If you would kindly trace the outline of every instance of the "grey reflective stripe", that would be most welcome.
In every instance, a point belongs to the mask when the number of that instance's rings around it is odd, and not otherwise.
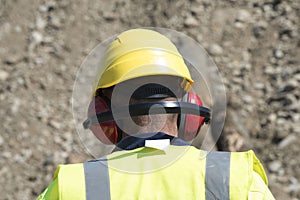
[[[109,173],[106,159],[100,159],[102,160],[98,160],[86,162],[84,164],[85,183],[86,189],[86,200],[110,200],[110,186]]]
[[[229,194],[230,166],[230,152],[211,152],[207,154],[206,161],[205,186],[206,184],[206,200],[213,200],[217,199],[224,200],[229,200]]]

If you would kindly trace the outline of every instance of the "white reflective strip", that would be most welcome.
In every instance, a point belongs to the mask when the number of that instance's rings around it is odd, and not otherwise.
[[[86,162],[84,164],[85,181],[86,191],[86,200],[109,200],[111,199],[110,194],[110,186],[109,173],[107,165],[107,161],[105,157],[104,159]]]
[[[230,152],[211,152],[207,154],[206,161],[206,171],[205,175],[206,193],[206,200],[229,200],[229,194],[230,166]]]

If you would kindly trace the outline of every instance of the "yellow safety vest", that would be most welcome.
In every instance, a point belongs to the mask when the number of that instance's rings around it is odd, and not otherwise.
[[[63,165],[58,166],[53,181],[49,186],[38,198],[38,200],[50,199],[53,200],[103,200],[114,199],[118,200],[123,199],[167,199],[201,199],[205,200],[219,199],[224,200],[229,199],[234,200],[251,199],[255,200],[264,199],[274,199],[267,186],[268,184],[264,170],[260,162],[256,157],[253,151],[241,152],[212,152],[208,153],[192,147],[175,146],[171,145],[166,152],[146,147],[125,151],[116,152],[106,157],[91,161],[79,164]],[[173,153],[183,152],[183,148],[187,149],[184,154],[171,164],[152,172],[147,172],[148,166],[153,167],[158,166]],[[123,170],[128,166],[134,166],[134,173],[114,168],[119,165]]]

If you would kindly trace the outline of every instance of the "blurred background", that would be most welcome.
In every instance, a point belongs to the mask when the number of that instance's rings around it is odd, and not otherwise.
[[[227,96],[227,116],[222,135],[216,146],[217,150],[233,151],[254,150],[267,172],[271,191],[277,199],[295,200],[300,199],[300,92],[299,88],[300,78],[300,41],[299,32],[300,2],[293,0],[224,0],[217,1],[205,0],[155,0],[151,1],[141,0],[103,0],[99,1],[77,0],[0,0],[0,178],[0,200],[26,200],[35,199],[51,181],[55,169],[58,164],[82,162],[91,158],[80,141],[74,125],[72,111],[72,93],[77,71],[87,54],[99,43],[115,34],[131,28],[146,27],[161,27],[173,29],[185,33],[200,43],[216,63],[224,80]]]

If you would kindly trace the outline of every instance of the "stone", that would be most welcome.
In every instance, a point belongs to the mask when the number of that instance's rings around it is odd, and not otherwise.
[[[293,124],[292,129],[293,132],[297,134],[300,134],[300,126],[299,121],[297,125],[297,123],[295,124]]]
[[[238,77],[234,77],[233,79],[232,77],[232,82],[238,84],[240,84],[244,81],[242,79]],[[237,88],[238,88],[238,87],[237,86]]]
[[[50,126],[56,129],[60,129],[61,125],[59,122],[52,120],[49,121],[49,126]]]
[[[202,13],[204,10],[204,6],[202,5],[198,5],[200,6],[195,6],[191,7],[191,12],[197,15],[198,14]]]
[[[242,57],[244,61],[250,61],[251,59],[251,54],[247,51],[243,51],[242,53]]]
[[[246,10],[239,10],[237,13],[236,17],[236,21],[243,22],[249,22],[251,21],[251,17],[250,13]]]
[[[202,42],[203,40],[203,35],[202,34],[198,34],[196,38],[198,42]]]
[[[54,41],[53,37],[49,36],[45,36],[43,39],[44,42],[47,43],[52,43]]]
[[[242,98],[245,103],[249,104],[253,102],[253,98],[249,95],[244,95]]]
[[[275,122],[277,118],[277,115],[275,113],[271,113],[268,117],[268,120],[271,122]]]
[[[276,73],[276,70],[271,66],[266,66],[264,70],[264,73],[268,74],[272,74]]]
[[[296,193],[300,191],[300,184],[298,183],[293,183],[289,185],[287,189],[288,193]]]
[[[37,29],[44,29],[46,25],[46,21],[40,17],[37,17],[36,21],[36,25]]]
[[[3,153],[2,151],[2,156],[5,158],[11,158],[12,157],[12,153],[8,151],[4,151]]]
[[[267,28],[268,27],[268,23],[264,21],[259,21],[258,23],[254,25],[253,29],[253,33],[256,38],[259,38],[264,36],[265,31]]]
[[[21,59],[22,61],[22,54],[21,54],[11,53],[13,54],[9,54],[4,60],[6,64],[11,65],[18,63]]]
[[[299,123],[300,119],[300,114],[298,113],[294,113],[293,115],[292,113],[292,118],[293,122],[298,123]]]
[[[286,89],[286,87],[291,89],[292,90],[288,90],[290,91],[299,87],[299,85],[298,81],[294,79],[290,79],[285,87]]]
[[[269,170],[272,172],[278,172],[279,170],[282,166],[282,164],[279,160],[275,160],[275,161],[270,162],[268,166]]]
[[[286,137],[281,141],[280,142],[278,145],[278,148],[281,149],[282,149],[288,146],[292,143],[297,140],[297,137],[294,135],[289,135]]]
[[[277,59],[281,59],[284,55],[283,51],[279,49],[278,49],[274,51],[274,55]]]
[[[1,31],[3,31],[5,33],[9,33],[11,31],[12,27],[10,23],[7,22],[5,23],[1,26]]]
[[[22,28],[21,27],[17,25],[17,26],[14,27],[15,32],[19,33],[22,32]]]
[[[1,147],[4,143],[4,140],[2,136],[0,134],[0,145]]]
[[[286,124],[286,120],[283,118],[278,118],[277,120],[277,124],[280,126]]]
[[[9,73],[3,70],[0,70],[0,81],[6,81],[9,76]]]
[[[300,83],[300,73],[298,73],[294,75],[295,80],[299,81]]]
[[[39,11],[43,12],[47,12],[48,11],[48,7],[45,5],[40,5],[39,7]]]
[[[192,16],[189,16],[185,19],[184,24],[185,25],[188,27],[195,27],[199,25],[199,24],[196,18]]]
[[[20,99],[16,98],[15,98],[12,105],[11,106],[11,112],[14,114],[18,113],[21,103]]]
[[[103,15],[104,19],[109,20],[113,20],[117,18],[117,17],[116,13],[109,11],[107,11],[103,13]]]
[[[265,86],[264,83],[258,82],[256,83],[254,83],[254,88],[259,90],[264,89]]]
[[[220,45],[216,44],[211,44],[213,45],[210,45],[208,50],[210,54],[214,55],[215,56],[222,55],[223,53],[223,49]]]
[[[32,37],[35,43],[39,44],[40,43],[43,41],[43,36],[40,32],[34,31],[32,33]]]
[[[232,73],[234,76],[238,76],[237,77],[242,75],[242,71],[239,69],[234,69]]]
[[[58,28],[62,25],[61,22],[60,18],[58,16],[54,15],[51,16],[51,20],[50,20],[52,25]]]

